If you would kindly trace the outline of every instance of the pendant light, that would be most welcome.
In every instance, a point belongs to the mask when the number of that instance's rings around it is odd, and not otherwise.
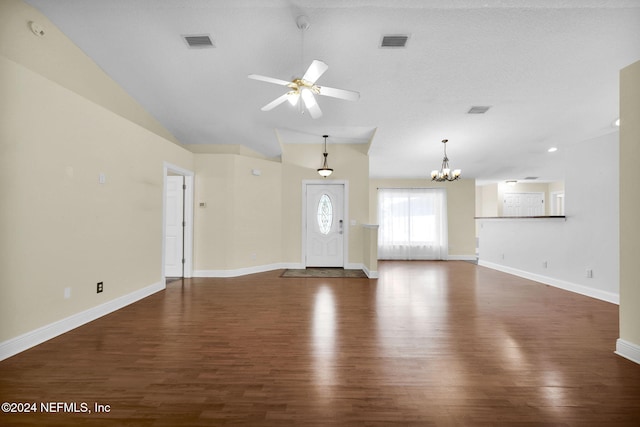
[[[440,182],[447,181],[454,181],[460,178],[461,173],[461,169],[456,169],[452,171],[449,166],[449,160],[446,153],[446,144],[449,140],[445,139],[441,141],[444,145],[444,156],[440,170],[432,170],[431,175],[432,181]]]
[[[328,155],[327,150],[327,141],[328,135],[323,135],[324,141],[323,163],[321,168],[317,169],[318,174],[323,177],[325,178],[329,176],[333,173],[333,169],[329,168],[327,159]]]

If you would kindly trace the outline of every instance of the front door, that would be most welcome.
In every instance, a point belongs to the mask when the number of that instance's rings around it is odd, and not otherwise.
[[[344,267],[344,184],[307,184],[306,189],[306,267]]]

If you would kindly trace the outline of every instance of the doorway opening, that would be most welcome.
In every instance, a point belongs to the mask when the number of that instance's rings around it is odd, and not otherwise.
[[[192,277],[193,266],[192,262],[193,232],[193,172],[170,164],[164,163],[163,205],[162,273],[162,278],[188,278]]]

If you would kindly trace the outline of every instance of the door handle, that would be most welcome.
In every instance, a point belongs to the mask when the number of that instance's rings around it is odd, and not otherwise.
[[[339,234],[343,234],[343,220],[341,220],[343,219],[339,220]]]

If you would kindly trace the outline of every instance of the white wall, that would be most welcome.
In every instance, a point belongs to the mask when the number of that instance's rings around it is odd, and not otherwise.
[[[566,148],[567,158],[572,160],[567,164],[565,179],[567,220],[545,220],[509,219],[479,220],[479,264],[488,266],[612,302],[619,302],[619,210],[618,175],[612,171],[618,171],[619,133],[615,132],[594,139],[574,144]],[[593,269],[593,278],[586,278],[586,269]]]

